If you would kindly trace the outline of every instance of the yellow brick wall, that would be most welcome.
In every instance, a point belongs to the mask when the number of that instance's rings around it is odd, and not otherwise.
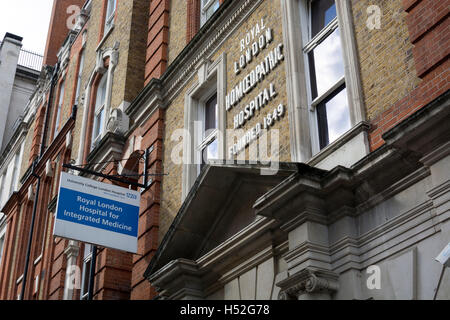
[[[216,61],[225,51],[227,58],[226,64],[227,68],[227,94],[234,87],[259,63],[263,61],[267,54],[283,41],[280,5],[279,0],[273,1],[264,1],[223,44],[213,55],[212,60]],[[191,88],[197,75],[178,93],[175,99],[166,110],[165,125],[163,171],[170,174],[163,178],[162,188],[159,239],[161,239],[169,228],[181,205],[182,183],[182,166],[174,164],[171,159],[171,154],[174,147],[180,143],[171,141],[173,131],[184,127],[184,108],[186,91]],[[245,132],[251,128],[258,122],[262,123],[263,116],[281,103],[285,106],[285,113],[281,121],[277,122],[269,131],[279,130],[280,152],[280,161],[290,161],[290,147],[289,124],[287,108],[287,96],[285,82],[285,61],[282,61],[271,73],[246,95],[242,101],[226,113],[227,118],[226,127],[233,130],[233,117],[247,105],[249,101],[257,96],[259,92],[273,83],[278,94],[272,101],[261,110],[256,112],[252,119],[241,128]],[[233,66],[234,62],[239,60],[241,54],[240,47],[240,39],[244,38],[246,33],[257,23],[261,21],[263,17],[266,28],[271,28],[273,32],[273,42],[256,57],[252,61],[240,74],[236,75]],[[181,51],[184,47],[184,42],[178,41],[174,45],[173,36],[185,36],[185,24],[179,16],[183,11],[185,16],[185,5],[173,0],[171,10],[171,33],[169,54],[171,63],[174,60],[173,54]],[[246,152],[246,159],[249,159],[248,146]]]
[[[168,60],[168,65],[170,65],[184,48],[186,45],[186,38],[187,16],[187,5],[186,0],[171,0],[170,8],[169,31]]]
[[[21,179],[29,167],[30,166],[29,162],[31,149],[32,149],[32,144],[33,136],[35,128],[35,121],[33,121],[28,130],[25,140],[24,148],[21,165],[19,175],[19,180]]]
[[[405,18],[407,14],[403,9],[402,0],[352,0],[352,6],[355,29],[355,36],[359,55],[361,76],[367,114],[369,121],[390,107],[396,102],[408,94],[420,82],[416,75],[412,50],[412,45],[409,39],[408,29]],[[378,5],[382,12],[381,29],[370,30],[367,26],[367,20],[369,16],[366,9],[371,5]]]
[[[144,75],[143,70],[145,55],[145,34],[142,30],[142,22],[147,15],[149,3],[136,0],[122,0],[118,1],[116,18],[114,23],[114,27],[101,45],[99,50],[107,48],[112,48],[116,42],[119,42],[119,58],[117,67],[115,68],[113,81],[111,105],[113,109],[119,107],[123,101],[131,102],[142,88]],[[85,50],[85,59],[82,77],[81,95],[83,93],[87,83],[95,67],[96,62],[97,50],[99,43],[98,37],[102,21],[101,20],[102,1],[93,1],[90,18],[87,27],[87,40]],[[72,157],[76,159],[78,152],[84,108],[84,104],[78,107],[77,119],[74,130],[73,152]],[[143,69],[139,72],[139,66]]]

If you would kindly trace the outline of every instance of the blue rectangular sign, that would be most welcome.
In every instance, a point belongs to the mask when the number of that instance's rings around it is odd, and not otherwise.
[[[136,191],[130,190],[116,186],[99,182],[81,177],[70,175],[66,173],[61,173],[61,178],[57,208],[54,235],[121,250],[137,253],[137,245],[140,194]]]

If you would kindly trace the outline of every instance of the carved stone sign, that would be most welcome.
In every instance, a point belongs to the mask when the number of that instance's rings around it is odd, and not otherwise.
[[[282,43],[278,44],[275,48],[268,51],[268,47],[273,41],[273,31],[265,25],[264,18],[261,21],[254,25],[239,42],[241,54],[239,60],[233,63],[234,72],[237,76],[247,70],[247,74],[237,83],[225,97],[225,103],[226,111],[230,112],[239,105],[243,98],[251,94],[258,84],[263,83],[266,77],[278,67],[284,59]],[[262,135],[263,130],[269,130],[277,121],[281,120],[285,113],[285,108],[283,104],[273,107],[269,107],[270,103],[277,95],[276,89],[274,83],[267,83],[260,91],[255,94],[245,106],[233,116],[233,129],[240,129],[260,111],[264,116],[235,143],[229,147],[228,153],[230,158],[236,156],[254,141]],[[255,60],[256,64],[249,71],[248,69]],[[262,113],[263,108],[267,110],[267,112]]]

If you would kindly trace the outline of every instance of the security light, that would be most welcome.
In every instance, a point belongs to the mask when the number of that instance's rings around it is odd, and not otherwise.
[[[447,245],[436,258],[436,260],[442,264],[447,267],[450,267],[450,243],[447,244]]]

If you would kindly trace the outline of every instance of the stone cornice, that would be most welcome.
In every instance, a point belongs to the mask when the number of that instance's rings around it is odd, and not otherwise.
[[[257,200],[254,205],[257,214],[282,221],[283,225],[292,227],[307,220],[328,224],[345,215],[354,216],[369,209],[384,200],[396,194],[429,175],[430,171],[424,165],[430,154],[434,154],[439,150],[439,156],[430,157],[439,159],[442,155],[443,146],[448,146],[450,110],[448,106],[448,92],[405,120],[386,134],[386,145],[364,158],[350,169],[339,167],[327,172],[310,169],[299,164],[299,171],[294,174]]]

